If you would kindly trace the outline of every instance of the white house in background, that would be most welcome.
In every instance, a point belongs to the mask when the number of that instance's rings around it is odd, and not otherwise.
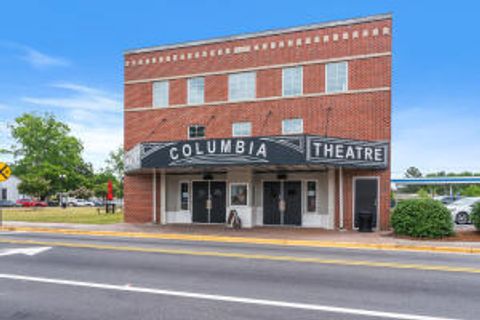
[[[20,185],[21,180],[15,176],[11,175],[9,179],[3,182],[0,182],[0,200],[10,200],[15,202],[23,196],[19,194],[18,188],[19,183]]]

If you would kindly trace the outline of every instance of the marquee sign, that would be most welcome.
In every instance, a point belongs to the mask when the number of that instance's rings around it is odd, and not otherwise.
[[[346,166],[364,168],[386,168],[388,163],[388,143],[331,138],[318,136],[300,135],[298,136],[281,136],[211,139],[165,142],[148,142],[139,144],[126,153],[125,160],[125,167],[127,172],[144,168],[165,168],[228,165],[274,165],[323,164],[337,166]]]

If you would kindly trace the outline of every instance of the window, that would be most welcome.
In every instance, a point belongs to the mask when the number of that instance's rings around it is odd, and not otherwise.
[[[204,138],[205,136],[205,127],[200,125],[190,125],[188,129],[188,135],[189,139],[193,139]]]
[[[232,126],[232,136],[235,137],[242,137],[251,136],[251,123],[249,122],[239,122],[237,123],[233,123]]]
[[[169,82],[167,81],[161,81],[157,82],[153,82],[153,107],[167,107],[169,103]]]
[[[303,133],[303,119],[298,118],[296,119],[286,119],[282,121],[282,134],[299,134]]]
[[[340,62],[336,63],[330,63],[326,65],[326,92],[340,92],[347,91],[348,66],[347,62]]]
[[[307,212],[315,212],[316,210],[316,198],[317,200],[316,191],[316,181],[307,181]]]
[[[230,186],[230,192],[231,206],[247,206],[248,188],[247,184],[241,183],[232,183]]]
[[[7,200],[7,190],[6,188],[2,188],[1,193],[1,200]]]
[[[229,88],[229,100],[232,101],[249,100],[255,98],[255,90],[256,72],[242,72],[244,73],[230,74],[228,82]]]
[[[303,90],[303,69],[300,65],[296,67],[284,68],[282,72],[282,92],[283,96],[294,96],[301,95]]]
[[[202,77],[195,77],[197,78],[192,78],[188,79],[188,104],[203,104],[204,102],[204,78]]]
[[[181,182],[180,185],[180,209],[185,211],[189,210],[189,183],[187,182]]]

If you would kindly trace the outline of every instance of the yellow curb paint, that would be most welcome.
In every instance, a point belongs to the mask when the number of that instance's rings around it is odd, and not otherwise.
[[[330,265],[353,266],[358,266],[382,268],[397,269],[406,269],[426,271],[435,271],[480,274],[480,269],[476,268],[459,266],[434,265],[414,264],[407,264],[395,262],[381,262],[362,260],[332,259],[305,257],[301,257],[278,255],[253,254],[229,252],[201,251],[140,247],[132,246],[118,246],[94,244],[75,243],[51,241],[23,240],[14,240],[0,239],[0,243],[18,244],[27,245],[36,245],[73,248],[90,249],[118,251],[154,253],[177,255],[182,255],[201,256],[223,258],[230,258],[271,261],[285,262],[309,263]]]
[[[51,233],[73,235],[84,235],[114,237],[142,238],[147,239],[175,240],[188,241],[234,243],[269,245],[292,246],[327,248],[359,249],[374,250],[407,251],[442,253],[480,254],[480,248],[470,247],[425,246],[421,245],[391,244],[375,244],[308,240],[273,239],[246,237],[235,237],[202,235],[192,235],[168,233],[162,234],[158,234],[135,232],[99,231],[87,230],[78,230],[50,228],[16,227],[3,226],[0,230],[7,231],[17,231],[37,233]]]

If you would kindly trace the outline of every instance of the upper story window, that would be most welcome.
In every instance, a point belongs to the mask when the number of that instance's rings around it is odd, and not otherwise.
[[[204,138],[205,136],[205,127],[201,125],[190,125],[188,129],[188,138],[191,139],[195,139]]]
[[[255,91],[256,91],[256,72],[241,72],[243,73],[230,74],[228,81],[229,89],[228,87],[229,97],[229,101],[234,101],[249,100],[254,99],[256,95]]]
[[[233,123],[232,126],[232,136],[235,137],[242,137],[251,136],[251,123],[249,122],[239,122],[237,123]]]
[[[204,102],[204,77],[194,77],[196,78],[192,78],[188,79],[188,88],[187,92],[188,96],[188,104],[194,105],[197,104],[203,104]]]
[[[294,96],[301,95],[303,90],[303,70],[302,66],[283,68],[282,73],[282,96]]]
[[[303,132],[303,119],[299,118],[294,118],[296,119],[286,119],[282,121],[282,134],[302,134]]]
[[[167,107],[169,103],[169,83],[166,79],[166,81],[163,81],[153,82],[153,86],[152,90],[153,94],[152,101],[153,99],[153,107]]]
[[[326,64],[326,92],[342,92],[348,90],[348,62],[339,62],[337,63],[332,63]]]

